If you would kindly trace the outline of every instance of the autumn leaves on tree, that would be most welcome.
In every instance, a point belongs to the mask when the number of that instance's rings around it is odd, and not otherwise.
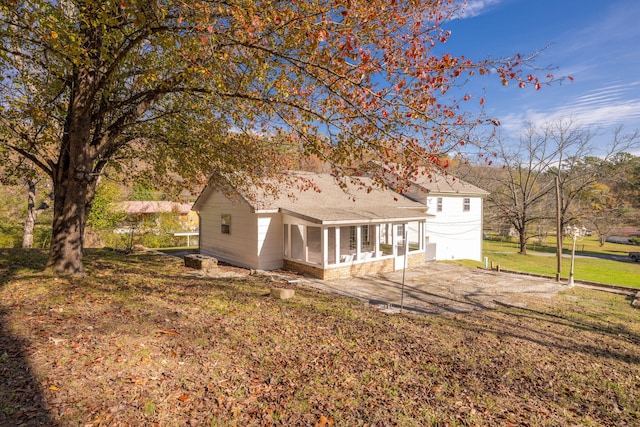
[[[0,7],[0,135],[0,149],[28,160],[51,177],[55,197],[53,233],[48,266],[58,273],[82,273],[83,232],[99,177],[111,170],[150,174],[161,185],[179,178],[183,183],[197,183],[213,172],[235,177],[239,171],[252,182],[260,182],[302,155],[315,155],[339,173],[365,172],[362,159],[393,162],[409,175],[437,160],[438,154],[473,142],[469,132],[486,118],[468,118],[460,113],[461,102],[485,102],[468,94],[454,95],[449,89],[460,86],[471,76],[492,73],[504,82],[537,88],[544,83],[526,72],[526,61],[519,56],[493,61],[473,61],[467,58],[433,54],[432,49],[450,37],[440,26],[459,12],[455,1],[421,1],[357,0],[192,2],[135,0],[75,1],[4,1]]]

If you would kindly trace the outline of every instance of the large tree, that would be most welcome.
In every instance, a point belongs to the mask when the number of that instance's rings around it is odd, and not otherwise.
[[[526,254],[526,245],[531,236],[529,230],[531,225],[549,217],[552,213],[542,207],[544,200],[553,188],[553,182],[548,176],[549,169],[559,155],[559,147],[548,144],[548,140],[530,123],[518,137],[517,141],[506,140],[498,134],[496,156],[497,164],[490,173],[485,174],[485,184],[490,193],[488,197],[488,211],[493,212],[495,216],[502,219],[510,225],[518,236],[519,246],[519,253]]]
[[[480,62],[431,51],[435,45],[445,42],[449,34],[440,27],[458,11],[454,0],[305,0],[228,1],[138,0],[14,0],[0,3],[0,130],[3,146],[30,160],[51,177],[55,197],[52,239],[48,267],[58,274],[82,273],[83,232],[99,178],[109,164],[130,174],[144,171],[155,175],[156,184],[180,178],[184,185],[210,172],[243,178],[237,185],[258,182],[285,164],[279,144],[295,147],[347,172],[363,158],[389,160],[405,166],[404,173],[415,173],[415,167],[432,161],[451,144],[467,143],[468,128],[480,122],[460,114],[459,104],[471,97],[457,89],[472,75],[492,72],[505,83],[513,78],[522,86],[540,87],[537,77],[521,75],[526,62],[520,56]]]

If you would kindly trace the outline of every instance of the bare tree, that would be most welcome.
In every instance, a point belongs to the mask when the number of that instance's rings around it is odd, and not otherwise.
[[[546,196],[553,188],[553,181],[549,178],[547,171],[558,154],[554,147],[549,146],[543,134],[539,133],[531,123],[520,136],[516,144],[511,144],[498,135],[498,146],[499,150],[496,154],[499,165],[489,176],[488,189],[491,193],[488,197],[488,210],[493,210],[497,216],[508,222],[515,231],[518,237],[520,253],[526,254],[526,245],[530,236],[528,230],[531,224],[549,217],[551,213],[542,208]]]
[[[549,173],[558,177],[560,188],[560,219],[562,231],[568,225],[584,220],[590,210],[588,206],[582,206],[578,203],[584,194],[602,179],[611,173],[609,169],[603,166],[621,153],[638,146],[640,142],[640,133],[636,131],[629,133],[624,133],[622,126],[617,127],[613,133],[611,142],[605,146],[599,146],[594,142],[595,132],[586,127],[578,125],[570,119],[563,119],[549,124],[544,128],[546,142],[557,150],[557,156],[554,167],[550,168]],[[588,159],[600,159],[596,163]]]
[[[600,165],[613,159],[622,152],[638,145],[640,141],[638,132],[624,133],[621,127],[615,130],[611,142],[605,147],[597,146],[594,141],[595,131],[588,127],[579,125],[570,119],[561,119],[539,127],[529,124],[516,141],[505,140],[501,135],[497,136],[497,167],[493,167],[491,173],[485,174],[485,188],[491,192],[488,198],[487,210],[493,212],[494,216],[509,223],[518,237],[520,253],[526,254],[526,244],[531,237],[547,233],[540,230],[531,233],[530,229],[533,224],[541,226],[556,215],[556,203],[554,191],[554,181],[557,176],[560,192],[560,229],[584,219],[590,206],[579,203],[582,198],[604,175],[612,173]],[[596,163],[589,158],[596,158],[600,161]]]

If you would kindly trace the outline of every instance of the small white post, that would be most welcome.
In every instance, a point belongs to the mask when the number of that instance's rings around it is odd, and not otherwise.
[[[584,227],[581,229],[575,226],[570,229],[572,236],[572,247],[570,267],[570,272],[568,286],[574,286],[574,271],[575,249],[578,235],[582,237],[585,233],[584,231]]]
[[[570,270],[569,281],[568,285],[570,286],[574,286],[574,267],[575,249],[577,237],[575,233],[576,232],[572,233],[572,250],[571,257]]]

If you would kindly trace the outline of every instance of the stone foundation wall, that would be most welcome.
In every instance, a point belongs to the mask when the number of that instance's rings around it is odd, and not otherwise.
[[[408,255],[407,264],[407,268],[411,268],[421,266],[425,264],[426,262],[425,258],[425,254],[421,252],[422,253],[414,254],[410,254]]]
[[[283,267],[285,270],[289,270],[304,274],[315,278],[324,279],[323,274],[323,270],[318,267],[300,263],[294,261],[283,259]]]

